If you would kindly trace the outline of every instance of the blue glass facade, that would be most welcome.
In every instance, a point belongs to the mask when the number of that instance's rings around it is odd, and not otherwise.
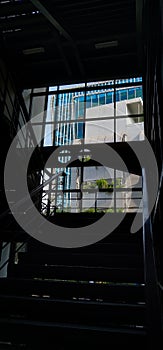
[[[143,99],[142,82],[142,78],[131,78],[129,79],[123,79],[115,81],[108,81],[100,83],[96,83],[86,84],[85,89],[81,88],[80,90],[80,83],[77,87],[78,91],[74,91],[68,90],[68,86],[66,86],[66,90],[62,91],[62,87],[59,87],[57,94],[57,88],[54,94],[56,95],[48,97],[53,101],[51,107],[53,111],[54,117],[51,123],[55,122],[55,131],[51,140],[51,144],[58,145],[71,144],[77,139],[82,139],[85,137],[84,132],[84,127],[86,120],[86,111],[92,108],[97,107],[113,104],[120,102],[134,99],[139,98]],[[53,124],[51,125],[52,129],[54,126]],[[46,146],[46,138],[44,143]],[[98,114],[95,118],[98,119]],[[129,86],[125,85],[129,84]],[[71,88],[75,86],[71,86]]]

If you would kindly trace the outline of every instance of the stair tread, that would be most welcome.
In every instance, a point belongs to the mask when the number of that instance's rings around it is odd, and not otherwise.
[[[98,266],[91,266],[57,265],[25,265],[22,266],[18,264],[12,267],[12,276],[16,277],[39,278],[51,278],[81,280],[85,281],[86,280],[104,281],[131,282],[143,282],[144,276],[143,268],[123,267],[125,268],[117,267],[111,267],[113,268]]]
[[[110,332],[115,333],[119,333],[132,334],[146,336],[146,331],[145,327],[117,327],[109,327],[86,325],[77,324],[71,323],[51,322],[40,321],[26,320],[20,319],[22,320],[14,319],[9,319],[4,317],[0,317],[0,323],[7,324],[11,323],[9,324],[25,325],[40,326],[54,328],[54,327],[59,328],[73,329],[80,330],[78,331],[83,330],[95,332],[109,333]]]
[[[98,301],[82,300],[72,300],[40,297],[32,296],[28,297],[6,296],[0,295],[0,301],[1,315],[8,315],[9,318],[16,317],[24,319],[25,318],[34,320],[58,322],[79,323],[83,324],[100,325],[106,326],[114,324],[117,325],[137,325],[141,326],[145,324],[145,317],[146,305],[144,304],[115,303]]]
[[[145,307],[145,303],[141,304],[125,303],[115,303],[99,301],[94,301],[88,300],[90,301],[84,300],[74,300],[54,298],[43,297],[33,296],[27,296],[7,295],[0,294],[0,299],[1,301],[7,299],[5,300],[29,301],[33,301],[37,303],[41,302],[50,303],[70,304],[79,305],[85,305],[89,307],[89,305],[94,306],[99,306],[97,307],[103,306],[127,308],[135,308],[144,309]]]
[[[75,252],[81,254],[90,254],[117,253],[117,254],[122,252],[124,253],[131,254],[134,252],[139,253],[137,252],[143,253],[143,247],[142,242],[134,241],[129,242],[124,240],[120,243],[119,241],[107,242],[100,243],[80,248],[75,248]],[[40,244],[40,245],[29,244],[29,251],[34,254],[55,254],[60,253],[58,254],[63,254],[67,253],[67,249],[69,254],[74,252],[74,248],[61,248],[46,246],[45,244],[45,247]]]
[[[43,254],[19,253],[18,258],[19,264],[23,265],[26,264],[43,265],[47,264],[52,265],[64,265],[69,264],[82,266],[83,264],[89,266],[89,265],[96,266],[100,265],[106,267],[111,266],[109,267],[119,266],[124,267],[129,265],[135,267],[143,265],[143,256],[139,254],[129,254],[131,255],[125,254],[98,254],[92,253],[94,254],[71,253],[67,253]]]
[[[49,280],[45,280],[25,279],[1,278],[0,281],[0,290],[2,294],[8,295],[12,294],[21,295],[25,295],[27,296],[32,294],[43,295],[47,294],[54,297],[59,296],[63,298],[75,296],[78,297],[87,297],[93,299],[97,298],[101,298],[104,300],[135,301],[144,301],[145,297],[144,285],[136,284],[112,283],[114,284],[101,283],[77,282],[67,281]]]

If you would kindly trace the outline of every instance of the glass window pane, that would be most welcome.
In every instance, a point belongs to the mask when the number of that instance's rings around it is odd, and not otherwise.
[[[52,121],[56,120],[56,106],[57,96],[55,95],[49,95],[48,98],[47,108],[46,117],[46,122],[54,122]]]
[[[130,87],[116,89],[116,102],[117,100],[116,107],[116,116],[124,115],[139,114],[143,114],[143,97],[142,86],[137,86],[139,87],[128,88]]]
[[[44,112],[45,102],[45,96],[38,96],[33,98],[32,109],[32,117],[37,116],[32,122],[38,125],[45,121],[45,137],[44,146],[71,144],[80,144],[85,137],[85,143],[114,142],[114,132],[116,135],[116,141],[138,140],[144,139],[143,128],[143,97],[142,86],[138,84],[142,82],[142,78],[135,78],[122,79],[116,80],[116,84],[122,84],[114,90],[113,85],[115,80],[86,83],[86,92],[80,89],[85,86],[84,83],[50,87],[48,91],[53,93],[48,95],[47,111]],[[134,124],[139,124],[141,130],[139,137]],[[139,86],[122,86],[125,84],[131,84],[133,83]],[[115,109],[114,100],[116,100],[116,111]],[[118,117],[115,123],[114,117]],[[130,116],[126,120],[125,116]],[[114,98],[114,92],[116,93]],[[62,91],[62,89],[67,91]]]
[[[45,96],[36,96],[38,97],[33,97],[32,101],[32,105],[31,118],[36,118],[35,120],[42,122],[43,120],[44,111],[45,105]]]
[[[80,92],[82,91],[78,92],[74,92],[59,94],[57,100],[55,110],[55,120],[57,121],[72,120],[79,119],[83,119],[84,117],[85,102],[84,101],[84,92]]]
[[[125,83],[129,84],[127,83],[133,83],[142,82],[142,77],[133,77],[131,78],[132,77],[125,79],[118,79],[114,82],[117,84],[127,84]]]
[[[136,96],[136,89],[132,88],[129,88],[128,91],[128,99],[134,99]]]
[[[142,86],[138,86],[140,87],[136,87],[136,97],[141,97],[143,100],[143,91]]]
[[[85,83],[78,83],[80,84],[75,84],[65,85],[61,85],[59,86],[59,90],[68,90],[71,89],[69,90],[74,89],[83,88],[85,85]]]
[[[116,120],[116,140],[117,142],[132,141],[140,141],[144,139],[144,124],[143,120],[140,119],[140,121],[134,121],[134,118],[128,117],[124,118],[120,118]]]
[[[41,141],[42,133],[42,125],[37,125],[33,124],[32,127],[36,140],[37,144],[39,145]]]
[[[57,91],[58,90],[58,86],[52,86],[54,87],[49,87],[49,91]]]
[[[46,87],[41,87],[43,88],[36,88],[32,91],[35,93],[46,92],[47,87],[46,89]]]
[[[86,94],[86,118],[102,118],[107,117],[114,116],[114,90],[112,89],[107,89],[109,88],[101,90],[93,91],[88,91]]]
[[[54,124],[52,123],[47,124],[45,126],[44,141],[44,146],[53,146],[54,142]]]
[[[18,139],[17,148],[24,148],[26,145],[26,129],[22,128],[24,129],[21,128],[21,133],[20,131],[18,135],[17,133]],[[18,131],[20,130],[20,126],[18,126]]]
[[[23,94],[24,101],[28,112],[29,112],[30,104],[30,99],[31,89],[24,89],[22,94]]]
[[[97,87],[101,86],[112,85],[114,84],[114,80],[109,80],[107,81],[102,81],[98,82],[100,81],[93,82],[89,82],[87,83],[87,87],[93,87],[97,86]]]
[[[55,144],[56,146],[60,145],[71,144],[81,144],[82,140],[84,136],[84,123],[80,122],[82,123],[74,122],[76,123],[62,123],[56,124],[55,129]]]
[[[114,120],[112,119],[108,120],[101,120],[89,121],[85,123],[85,144],[94,143],[104,143],[113,142],[114,140]]]

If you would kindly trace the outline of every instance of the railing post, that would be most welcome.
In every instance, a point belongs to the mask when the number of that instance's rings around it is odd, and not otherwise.
[[[146,313],[148,344],[148,348],[154,349],[156,346],[156,344],[160,344],[158,349],[161,349],[162,341],[162,318],[161,301],[161,297],[159,289],[158,283],[155,254],[153,240],[153,230],[152,226],[151,219],[148,212],[148,192],[149,190],[146,176],[145,169],[142,169],[143,181],[143,239],[144,261],[144,271],[145,289],[146,303],[146,307],[147,315]]]

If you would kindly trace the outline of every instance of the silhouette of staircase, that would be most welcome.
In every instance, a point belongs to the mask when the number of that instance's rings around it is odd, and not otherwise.
[[[134,234],[130,234],[130,227],[135,214],[128,213],[117,229],[104,239],[90,246],[75,249],[55,248],[39,242],[31,238],[28,242],[27,251],[18,253],[18,260],[9,266],[9,277],[0,279],[0,308],[1,312],[0,321],[0,341],[15,344],[23,344],[31,349],[36,349],[43,344],[50,348],[50,344],[59,349],[91,347],[97,348],[111,344],[118,348],[124,345],[126,349],[146,345],[146,310],[144,276],[142,230]],[[62,221],[65,214],[58,214]],[[80,221],[82,214],[77,214]]]

